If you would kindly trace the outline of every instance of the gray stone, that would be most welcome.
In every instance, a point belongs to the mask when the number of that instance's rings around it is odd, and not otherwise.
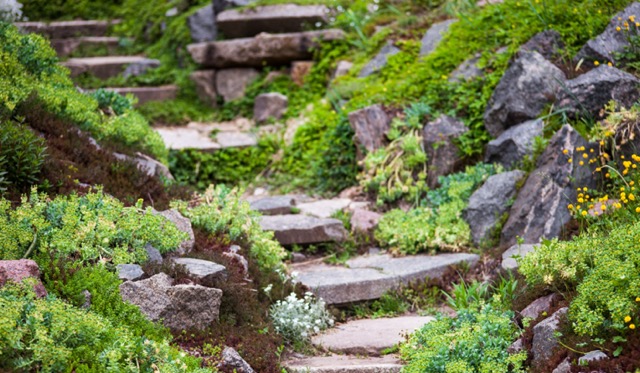
[[[190,78],[193,82],[195,86],[197,95],[200,99],[213,107],[217,106],[216,75],[215,70],[200,70],[194,72],[190,74]]]
[[[624,28],[623,23],[629,20],[629,16],[636,16],[640,17],[640,2],[633,2],[629,7],[614,16],[604,32],[595,38],[588,41],[577,54],[575,58],[576,62],[582,59],[589,61],[597,60],[602,63],[616,60],[616,54],[624,51],[624,49],[630,45],[629,40],[627,36],[627,32],[617,32],[616,27]]]
[[[374,319],[365,319],[346,322],[313,337],[312,344],[320,348],[336,353],[359,355],[380,356],[383,350],[390,348],[404,341],[404,336],[413,332],[436,319],[432,317],[416,316],[403,316],[399,317]]]
[[[273,119],[277,120],[281,118],[286,111],[288,106],[288,100],[286,96],[276,92],[272,92],[270,93],[264,93],[257,96],[254,102],[254,118],[257,123],[262,123],[268,121],[269,119]]]
[[[608,355],[603,352],[599,350],[595,350],[587,353],[583,356],[578,359],[578,364],[582,366],[587,365],[591,362],[601,360],[607,360],[609,359]]]
[[[556,30],[546,30],[535,35],[520,48],[521,51],[532,52],[536,52],[543,56],[546,59],[551,60],[559,57],[564,45],[561,35]]]
[[[532,365],[535,367],[540,366],[547,362],[547,360],[553,356],[554,349],[558,347],[558,341],[555,334],[559,329],[561,318],[566,315],[568,308],[564,307],[555,312],[552,316],[546,319],[534,326],[533,331],[534,335],[533,339],[531,352],[533,356],[533,360]]]
[[[249,5],[255,1],[253,0],[213,0],[214,12],[218,14],[227,9],[232,8],[239,7],[243,7]]]
[[[146,59],[132,63],[127,66],[122,74],[124,78],[132,77],[136,77],[145,74],[148,70],[158,68],[160,65],[160,61],[155,59],[150,59],[146,58]]]
[[[539,298],[534,301],[522,310],[520,314],[524,318],[536,319],[542,314],[549,311],[556,302],[560,300],[561,297],[557,294],[554,293],[547,296]]]
[[[214,41],[217,37],[217,30],[213,4],[210,4],[203,7],[187,18],[187,22],[191,35],[192,41],[196,43]]]
[[[386,145],[386,135],[391,123],[391,119],[384,110],[381,105],[377,104],[349,113],[349,122],[355,133],[355,139],[358,146],[368,152],[372,152]]]
[[[400,50],[391,43],[387,43],[378,53],[377,55],[362,68],[359,74],[361,78],[369,76],[379,71],[387,65],[388,58],[400,52]]]
[[[337,62],[336,68],[333,74],[333,79],[343,76],[347,75],[350,71],[353,66],[353,63],[349,61],[343,60]]]
[[[129,281],[135,281],[140,279],[144,276],[144,272],[140,266],[136,264],[120,264],[116,266],[117,273],[120,280]]]
[[[259,76],[259,72],[255,69],[251,68],[231,68],[227,69],[218,70],[217,73],[215,85],[217,94],[221,95],[224,99],[225,102],[227,102],[245,97],[246,88]]]
[[[546,105],[553,102],[559,90],[566,79],[564,73],[537,52],[520,52],[515,60],[513,60],[492,94],[484,114],[485,129],[495,138],[510,127],[538,117]]]
[[[466,60],[451,73],[451,77],[449,79],[450,82],[459,82],[472,80],[483,75],[483,71],[478,65],[481,55],[477,53],[476,55]]]
[[[163,260],[161,253],[157,249],[152,246],[148,244],[145,247],[148,257],[148,262],[152,263],[153,264],[162,264]]]
[[[171,260],[175,265],[183,266],[190,277],[200,280],[209,282],[219,280],[225,280],[227,277],[227,269],[222,265],[210,261],[192,258],[175,258]]]
[[[79,49],[102,48],[106,48],[110,55],[114,55],[117,54],[120,40],[118,37],[94,36],[86,36],[80,37],[58,39],[53,39],[50,41],[52,46],[56,51],[59,57],[66,57]]]
[[[84,36],[106,36],[110,27],[121,22],[118,20],[105,21],[93,20],[76,20],[72,21],[51,22],[49,23],[43,22],[18,22],[13,24],[25,33],[36,33],[46,36],[50,39],[63,39]]]
[[[249,275],[249,264],[247,260],[244,256],[240,254],[241,249],[238,245],[233,245],[229,247],[228,251],[224,252],[223,255],[232,259],[239,263],[242,269],[245,279],[247,279]]]
[[[162,321],[164,325],[175,331],[186,330],[203,330],[209,327],[218,320],[222,291],[218,289],[209,288],[198,285],[173,285],[173,280],[163,272],[148,279],[135,282],[127,281],[120,285],[120,293],[124,301],[138,306],[143,314],[153,321]]]
[[[583,137],[569,125],[565,125],[551,139],[547,148],[538,159],[536,170],[531,173],[524,185],[520,190],[511,210],[501,235],[501,246],[509,247],[515,244],[517,237],[522,237],[523,243],[536,244],[543,238],[549,239],[559,236],[563,228],[571,219],[567,205],[576,201],[576,187],[582,187],[595,188],[596,184],[594,177],[595,166],[586,164],[580,167],[579,162],[583,160],[582,153],[573,151],[579,147],[584,146],[588,150],[594,146],[588,144]],[[566,156],[562,150],[567,150]],[[567,162],[571,158],[573,162]]]
[[[510,354],[515,354],[520,352],[524,350],[524,347],[522,338],[519,338],[508,347],[507,352]]]
[[[522,162],[525,157],[532,155],[534,148],[534,144],[535,138],[543,135],[544,123],[541,119],[536,119],[519,124],[509,128],[493,140],[488,143],[486,148],[485,159],[485,163],[497,163],[502,165],[509,169],[515,167]]]
[[[361,301],[378,299],[386,292],[407,284],[412,281],[422,281],[426,278],[437,278],[443,274],[449,266],[465,263],[471,265],[478,261],[479,256],[471,254],[448,254],[431,255],[418,255],[394,258],[388,254],[372,255],[353,258],[347,261],[347,267],[339,266],[333,266],[322,263],[303,263],[293,265],[293,269],[299,273],[298,280],[313,291],[317,296],[323,299],[329,304],[342,304]]]
[[[452,19],[441,22],[433,24],[427,31],[424,35],[421,41],[420,56],[423,57],[428,55],[435,50],[441,41],[448,31],[451,25],[458,20]]]
[[[145,57],[137,56],[108,56],[104,57],[71,58],[61,64],[69,69],[73,78],[84,73],[90,74],[100,79],[106,79],[114,77],[121,74],[129,65],[137,63],[143,63],[147,60]]]
[[[137,152],[134,157],[119,153],[113,153],[113,156],[117,159],[121,161],[134,163],[138,169],[146,174],[150,177],[158,177],[165,178],[169,180],[173,180],[173,177],[170,172],[167,166],[152,158],[144,154]]]
[[[303,86],[305,79],[311,71],[314,65],[314,61],[293,61],[291,65],[291,69],[290,76],[293,82],[299,86]]]
[[[251,133],[241,132],[231,132],[223,131],[215,134],[215,141],[219,144],[222,149],[231,148],[238,148],[254,146],[258,145],[258,140],[255,134]]]
[[[104,88],[105,90],[112,91],[124,96],[130,94],[137,98],[136,106],[152,101],[166,101],[176,99],[179,89],[177,85],[164,85],[162,86],[130,87],[124,87]]]
[[[341,199],[321,200],[312,202],[302,203],[298,204],[297,207],[303,215],[304,214],[314,216],[320,218],[329,218],[336,213],[345,209],[350,205],[351,201],[352,200],[343,198]]]
[[[423,140],[428,159],[428,170],[427,183],[431,188],[435,188],[438,184],[438,177],[452,173],[461,160],[458,148],[455,142],[461,135],[469,130],[462,122],[446,115],[442,115],[434,121],[428,123],[423,130]]]
[[[402,368],[402,364],[398,357],[393,355],[385,355],[381,357],[368,357],[344,355],[331,355],[327,356],[323,356],[307,357],[288,360],[282,363],[289,373],[400,373]]]
[[[607,65],[602,65],[597,68],[590,71],[572,80],[567,81],[557,98],[556,106],[558,110],[563,110],[570,116],[574,117],[589,116],[593,118],[599,118],[601,110],[612,100],[625,107],[630,107],[637,101],[640,96],[640,92],[638,88],[640,81],[634,76],[618,69]]]
[[[262,229],[268,231],[273,231],[276,239],[283,245],[302,244],[309,244],[334,241],[342,241],[346,238],[347,233],[341,221],[336,219],[323,219],[310,216],[300,215],[279,215],[277,216],[263,216],[260,222]]]
[[[552,372],[553,373],[570,373],[571,371],[571,363],[569,358],[565,358]]]
[[[257,137],[252,133],[247,132],[254,125],[251,121],[245,120],[240,123],[240,119],[237,119],[233,122],[209,123],[198,123],[194,122],[190,123],[186,126],[176,127],[156,127],[155,129],[161,136],[167,148],[176,150],[187,149],[196,149],[204,151],[213,151],[226,148],[253,146],[257,144]]]
[[[509,202],[515,197],[517,184],[522,178],[526,176],[525,172],[517,170],[490,176],[482,186],[475,191],[471,196],[467,207],[463,214],[464,218],[470,226],[472,240],[475,245],[479,245],[484,242],[491,239],[491,235],[504,214],[509,210]]]
[[[224,11],[216,15],[216,22],[220,31],[229,39],[237,38],[250,37],[254,36],[262,32],[269,33],[281,33],[300,32],[305,30],[309,26],[326,23],[329,10],[325,5],[318,5],[276,4],[278,5],[262,6],[251,8],[238,10],[234,9]]]
[[[363,209],[354,209],[350,221],[353,232],[368,234],[372,234],[378,225],[379,221],[382,216],[381,214]]]
[[[83,295],[85,300],[82,306],[80,307],[87,310],[90,309],[91,305],[92,296],[90,292],[86,289],[82,291],[82,295]]]
[[[295,196],[287,195],[282,196],[271,196],[258,199],[254,200],[250,202],[251,209],[259,212],[265,215],[282,215],[291,214],[292,207],[295,206],[296,202]]]
[[[238,373],[254,373],[254,371],[251,367],[240,355],[236,350],[230,347],[225,347],[222,353],[222,360],[217,367],[223,369],[228,369]]]
[[[512,246],[502,254],[502,268],[506,270],[516,270],[519,266],[516,257],[520,258],[525,256],[530,252],[534,251],[536,245],[530,244],[516,244]]]
[[[299,60],[312,60],[313,49],[317,47],[319,41],[330,41],[343,39],[345,35],[342,30],[334,29],[327,30],[309,31],[297,33],[277,34],[260,34],[253,38],[246,38],[191,44],[187,48],[196,63],[205,67],[225,68],[232,67],[262,67],[266,65],[282,65]]]
[[[180,244],[179,248],[175,251],[180,255],[184,255],[190,253],[193,249],[195,245],[195,237],[191,222],[188,218],[185,217],[176,210],[175,209],[165,210],[166,211],[159,212],[155,210],[152,211],[154,215],[160,215],[162,216],[175,225],[178,230],[187,234],[188,238]]]
[[[306,261],[307,258],[305,254],[294,252],[291,255],[291,261],[294,263],[300,263]]]

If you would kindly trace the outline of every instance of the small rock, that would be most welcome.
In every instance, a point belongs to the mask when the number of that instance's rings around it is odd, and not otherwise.
[[[247,279],[249,275],[249,264],[247,260],[244,256],[240,254],[241,249],[238,245],[233,245],[229,247],[228,251],[222,254],[232,259],[237,261],[242,266],[243,272],[245,279]]]
[[[282,215],[291,214],[292,210],[296,203],[295,197],[290,195],[286,195],[282,196],[270,196],[250,201],[250,206],[252,210],[257,211],[264,215]]]
[[[553,356],[554,350],[558,345],[558,341],[555,334],[559,329],[561,318],[565,316],[569,308],[565,307],[557,311],[550,317],[537,324],[533,329],[534,334],[532,346],[533,363],[532,364],[534,367],[543,365],[547,360]]]
[[[192,41],[196,43],[210,41],[214,41],[217,37],[217,29],[215,19],[214,8],[213,4],[208,4],[187,18],[187,23],[190,30]]]
[[[333,79],[343,76],[347,75],[350,71],[353,66],[353,63],[349,61],[343,60],[337,62],[336,68],[333,74]]]
[[[451,73],[451,77],[449,79],[450,82],[457,82],[468,81],[478,77],[482,76],[483,71],[478,65],[481,55],[477,53],[476,55],[466,60]]]
[[[545,31],[538,33],[523,45],[521,46],[520,50],[527,52],[537,52],[545,58],[549,60],[558,58],[564,46],[561,35],[556,30],[545,30]]]
[[[522,338],[520,338],[518,339],[508,347],[507,352],[510,354],[515,354],[520,352],[524,350],[524,346],[523,343]]]
[[[519,266],[517,261],[514,257],[523,257],[534,250],[536,245],[530,244],[516,244],[512,246],[502,254],[502,268],[506,270],[516,270]]]
[[[178,230],[187,234],[188,238],[180,244],[179,248],[175,251],[180,255],[185,255],[191,252],[195,245],[195,237],[191,222],[188,218],[185,217],[176,210],[175,209],[172,209],[159,212],[155,210],[151,211],[154,215],[158,215],[162,216],[170,222],[173,223]]]
[[[372,60],[365,65],[360,72],[359,77],[361,78],[369,76],[379,71],[386,66],[389,58],[390,57],[400,52],[400,49],[396,48],[392,43],[387,43]]]
[[[152,263],[153,264],[162,264],[163,260],[161,253],[155,248],[149,244],[148,243],[145,247],[148,257],[148,262]]]
[[[589,352],[583,356],[578,359],[578,363],[582,366],[587,365],[591,362],[601,360],[607,360],[609,359],[608,355],[603,352],[599,350],[596,350]]]
[[[354,209],[350,220],[351,226],[353,231],[366,234],[372,234],[378,225],[379,221],[382,216],[381,214],[363,209]]]
[[[223,96],[225,102],[232,101],[244,97],[246,89],[259,75],[259,72],[253,68],[230,68],[226,69],[217,70],[215,81],[217,94]]]
[[[565,358],[552,372],[553,373],[570,373],[571,371],[571,363],[569,358]]]
[[[165,17],[167,17],[168,18],[177,16],[179,13],[179,9],[178,11],[177,7],[173,7],[171,8],[165,12]]]
[[[544,312],[548,312],[556,302],[560,300],[561,297],[557,294],[554,293],[547,296],[539,298],[534,301],[522,310],[520,314],[524,318],[537,319]]]
[[[291,78],[297,85],[302,86],[305,78],[311,70],[314,64],[314,61],[293,61],[291,67]]]
[[[286,111],[288,106],[288,101],[287,97],[279,93],[273,92],[271,93],[264,93],[257,96],[254,102],[254,118],[256,122],[261,123],[268,121],[270,119],[280,119]]]
[[[218,368],[224,369],[228,369],[238,373],[254,373],[254,371],[251,367],[239,354],[236,350],[230,347],[225,347],[222,353],[222,360],[218,366]]]
[[[223,266],[214,262],[192,258],[173,258],[173,263],[184,267],[190,277],[203,281],[210,282],[218,280],[225,280],[227,277],[227,269]]]
[[[501,134],[498,138],[491,141],[487,144],[485,158],[485,163],[497,163],[509,168],[515,167],[527,156],[532,154],[534,150],[534,142],[535,138],[543,135],[544,123],[541,119],[535,119],[509,128]]]
[[[148,70],[158,68],[160,65],[160,61],[153,59],[144,59],[144,60],[132,63],[128,65],[122,74],[124,78],[140,76],[147,72]]]
[[[386,135],[391,123],[391,119],[384,110],[381,105],[377,104],[349,113],[349,121],[351,126],[355,132],[355,139],[359,147],[364,149],[368,152],[372,152],[382,147],[386,144]]]
[[[462,122],[446,115],[442,115],[434,121],[428,123],[423,130],[423,140],[428,159],[428,172],[427,183],[431,188],[435,188],[438,184],[438,177],[452,173],[461,160],[455,140],[469,130]]]
[[[82,293],[85,299],[85,301],[81,307],[81,308],[86,309],[90,309],[91,305],[92,296],[90,292],[89,291],[85,289]]]
[[[445,35],[448,31],[451,25],[457,21],[454,19],[449,20],[433,24],[427,31],[421,40],[420,57],[423,57],[428,55],[435,50]]]
[[[290,255],[292,255],[292,262],[295,263],[300,263],[306,261],[307,257],[304,254],[296,252],[294,252]]]
[[[196,89],[197,94],[200,99],[213,107],[217,106],[216,78],[215,80],[216,74],[215,70],[201,70],[192,72],[190,75],[190,79],[194,82]]]
[[[0,287],[4,286],[9,281],[19,284],[25,279],[30,278],[34,278],[37,280],[37,284],[33,288],[37,297],[41,298],[46,296],[47,294],[46,290],[40,280],[40,273],[38,265],[35,261],[26,259],[22,259],[18,260],[0,260]]]
[[[120,280],[129,281],[135,281],[140,279],[144,276],[144,272],[140,266],[136,264],[120,264],[116,266],[117,273]]]

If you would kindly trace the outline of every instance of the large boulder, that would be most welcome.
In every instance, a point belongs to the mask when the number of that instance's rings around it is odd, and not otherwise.
[[[216,77],[215,82],[216,92],[223,97],[225,102],[227,102],[244,97],[246,89],[259,75],[258,69],[250,68],[231,68],[227,69],[223,69],[216,71]]]
[[[400,50],[391,43],[387,43],[378,53],[375,57],[366,64],[361,70],[359,74],[361,78],[369,76],[379,71],[386,66],[389,58],[390,57],[400,52]]]
[[[38,297],[43,297],[47,295],[46,290],[40,280],[40,273],[38,265],[34,260],[22,259],[20,260],[0,260],[0,287],[4,286],[7,282],[19,283],[28,278],[32,278],[36,280],[36,283],[33,289]]]
[[[490,176],[482,186],[471,195],[468,206],[463,215],[470,227],[472,240],[475,245],[479,245],[484,242],[491,239],[491,235],[504,214],[509,210],[509,202],[515,197],[517,184],[527,173],[517,170]]]
[[[187,22],[191,35],[192,41],[196,43],[211,41],[215,40],[217,36],[217,29],[215,20],[214,7],[212,3],[203,7],[187,18]]]
[[[187,234],[188,238],[180,244],[179,248],[175,251],[180,255],[184,255],[187,254],[193,250],[195,243],[195,237],[191,222],[188,218],[185,217],[176,210],[175,209],[171,209],[160,212],[153,210],[154,215],[158,215],[162,216],[170,222],[174,224],[177,229]]]
[[[552,357],[556,348],[558,347],[558,340],[555,334],[559,329],[561,320],[566,314],[569,309],[565,307],[558,310],[550,317],[537,324],[533,329],[534,334],[531,352],[533,356],[532,367],[539,367],[546,363],[548,359]]]
[[[213,107],[217,106],[216,78],[216,70],[200,70],[194,72],[190,74],[190,78],[193,82],[195,86],[197,95],[200,99]]]
[[[381,105],[376,104],[350,113],[349,118],[350,125],[354,129],[356,142],[359,148],[362,148],[368,152],[372,152],[386,145],[386,136],[387,132],[390,128],[391,120]]]
[[[254,101],[254,120],[258,123],[262,123],[272,119],[279,120],[286,111],[288,106],[288,101],[287,97],[280,93],[274,92],[269,93],[264,93],[257,96]]]
[[[624,51],[630,44],[627,32],[620,32],[615,29],[618,27],[624,28],[624,22],[631,22],[628,17],[633,16],[640,17],[640,2],[634,2],[628,7],[613,17],[604,32],[595,38],[588,41],[577,54],[575,58],[576,62],[582,59],[589,61],[596,61],[603,62],[616,60],[616,54]]]
[[[545,58],[549,60],[558,58],[564,46],[561,35],[556,30],[546,30],[537,34],[519,48],[521,51],[532,52],[537,52]]]
[[[513,60],[494,91],[486,109],[484,115],[485,128],[493,137],[497,137],[508,128],[539,116],[546,105],[554,101],[557,93],[566,79],[565,74],[557,67],[536,52],[520,52],[515,60]]]
[[[427,182],[429,186],[433,188],[438,185],[438,177],[452,173],[456,167],[462,160],[459,154],[459,150],[454,141],[469,130],[461,121],[446,115],[442,115],[434,121],[428,123],[423,130],[423,140],[428,159],[428,173]]]
[[[428,55],[435,50],[449,29],[450,26],[458,20],[452,19],[433,24],[426,32],[421,40],[420,56],[423,57]]]
[[[634,76],[618,69],[607,65],[602,65],[597,68],[590,71],[576,78],[566,82],[566,86],[559,93],[556,104],[557,108],[564,111],[569,115],[574,117],[587,116],[594,118],[598,118],[604,106],[612,100],[628,108],[636,102],[640,96],[640,92],[638,88],[640,81]]]
[[[532,155],[534,148],[534,139],[543,135],[544,122],[538,119],[525,122],[509,128],[497,138],[489,142],[486,147],[485,158],[485,163],[497,163],[509,168],[515,167],[523,160],[525,156]]]
[[[515,245],[518,236],[527,244],[537,244],[543,238],[552,238],[560,235],[564,226],[572,219],[567,206],[576,200],[576,187],[587,187],[592,190],[596,185],[593,173],[595,168],[587,164],[582,166],[578,163],[582,161],[582,154],[574,150],[584,145],[587,150],[593,147],[576,131],[570,125],[566,125],[552,137],[546,149],[537,161],[537,169],[531,173],[518,195],[510,211],[509,217],[501,234],[501,246],[508,247]]]
[[[120,293],[124,301],[138,306],[143,314],[153,321],[161,321],[169,328],[175,331],[186,330],[203,330],[209,327],[218,320],[222,294],[222,290],[196,285],[173,285],[173,280],[163,272],[148,279],[135,282],[127,281],[120,285]]]

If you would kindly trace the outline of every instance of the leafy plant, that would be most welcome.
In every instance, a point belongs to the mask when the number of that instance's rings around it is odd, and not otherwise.
[[[133,109],[133,97],[126,97],[115,92],[102,89],[99,89],[89,94],[96,99],[99,108],[105,112],[111,111],[117,115],[122,115],[128,110]]]
[[[478,304],[489,298],[489,284],[485,282],[474,281],[469,284],[462,280],[459,284],[454,284],[451,294],[443,291],[447,302],[454,310],[460,310],[468,308],[474,304]]]
[[[333,325],[333,319],[325,308],[325,304],[323,300],[315,298],[311,293],[307,292],[303,298],[298,298],[296,294],[292,293],[286,298],[273,304],[270,309],[270,316],[276,332],[280,334],[288,341],[293,343],[306,341],[313,335]]]
[[[45,141],[37,136],[28,128],[24,125],[9,121],[0,124],[0,172],[2,172],[5,180],[19,189],[27,188],[37,182],[45,159]]]

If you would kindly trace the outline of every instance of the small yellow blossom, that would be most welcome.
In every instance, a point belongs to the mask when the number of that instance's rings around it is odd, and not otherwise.
[[[617,26],[616,29],[616,31],[620,32],[621,31],[621,27]]]
[[[572,163],[572,159],[570,157],[568,160],[568,163]]]
[[[594,66],[599,66],[600,65],[599,61],[594,61]]]
[[[630,324],[629,327],[630,329],[634,330],[635,329],[635,325],[634,324]]]
[[[579,163],[580,166],[583,166],[584,164],[583,160],[582,162],[581,160]]]
[[[611,67],[613,66],[612,62],[608,62],[607,65]]]
[[[629,194],[628,197],[629,200],[633,201],[635,200],[635,196],[633,194]]]
[[[583,210],[581,213],[582,216],[586,216],[587,215],[587,211]]]
[[[567,209],[572,209],[575,207],[571,204],[570,203],[567,207],[569,208]],[[637,210],[640,210],[640,207],[638,207]]]
[[[626,317],[625,315],[624,321],[625,323],[629,323],[631,321],[631,317],[627,315]]]
[[[602,204],[601,206],[601,210],[603,211],[606,211],[607,208],[606,205]]]
[[[636,297],[636,302],[640,302],[640,297]]]

